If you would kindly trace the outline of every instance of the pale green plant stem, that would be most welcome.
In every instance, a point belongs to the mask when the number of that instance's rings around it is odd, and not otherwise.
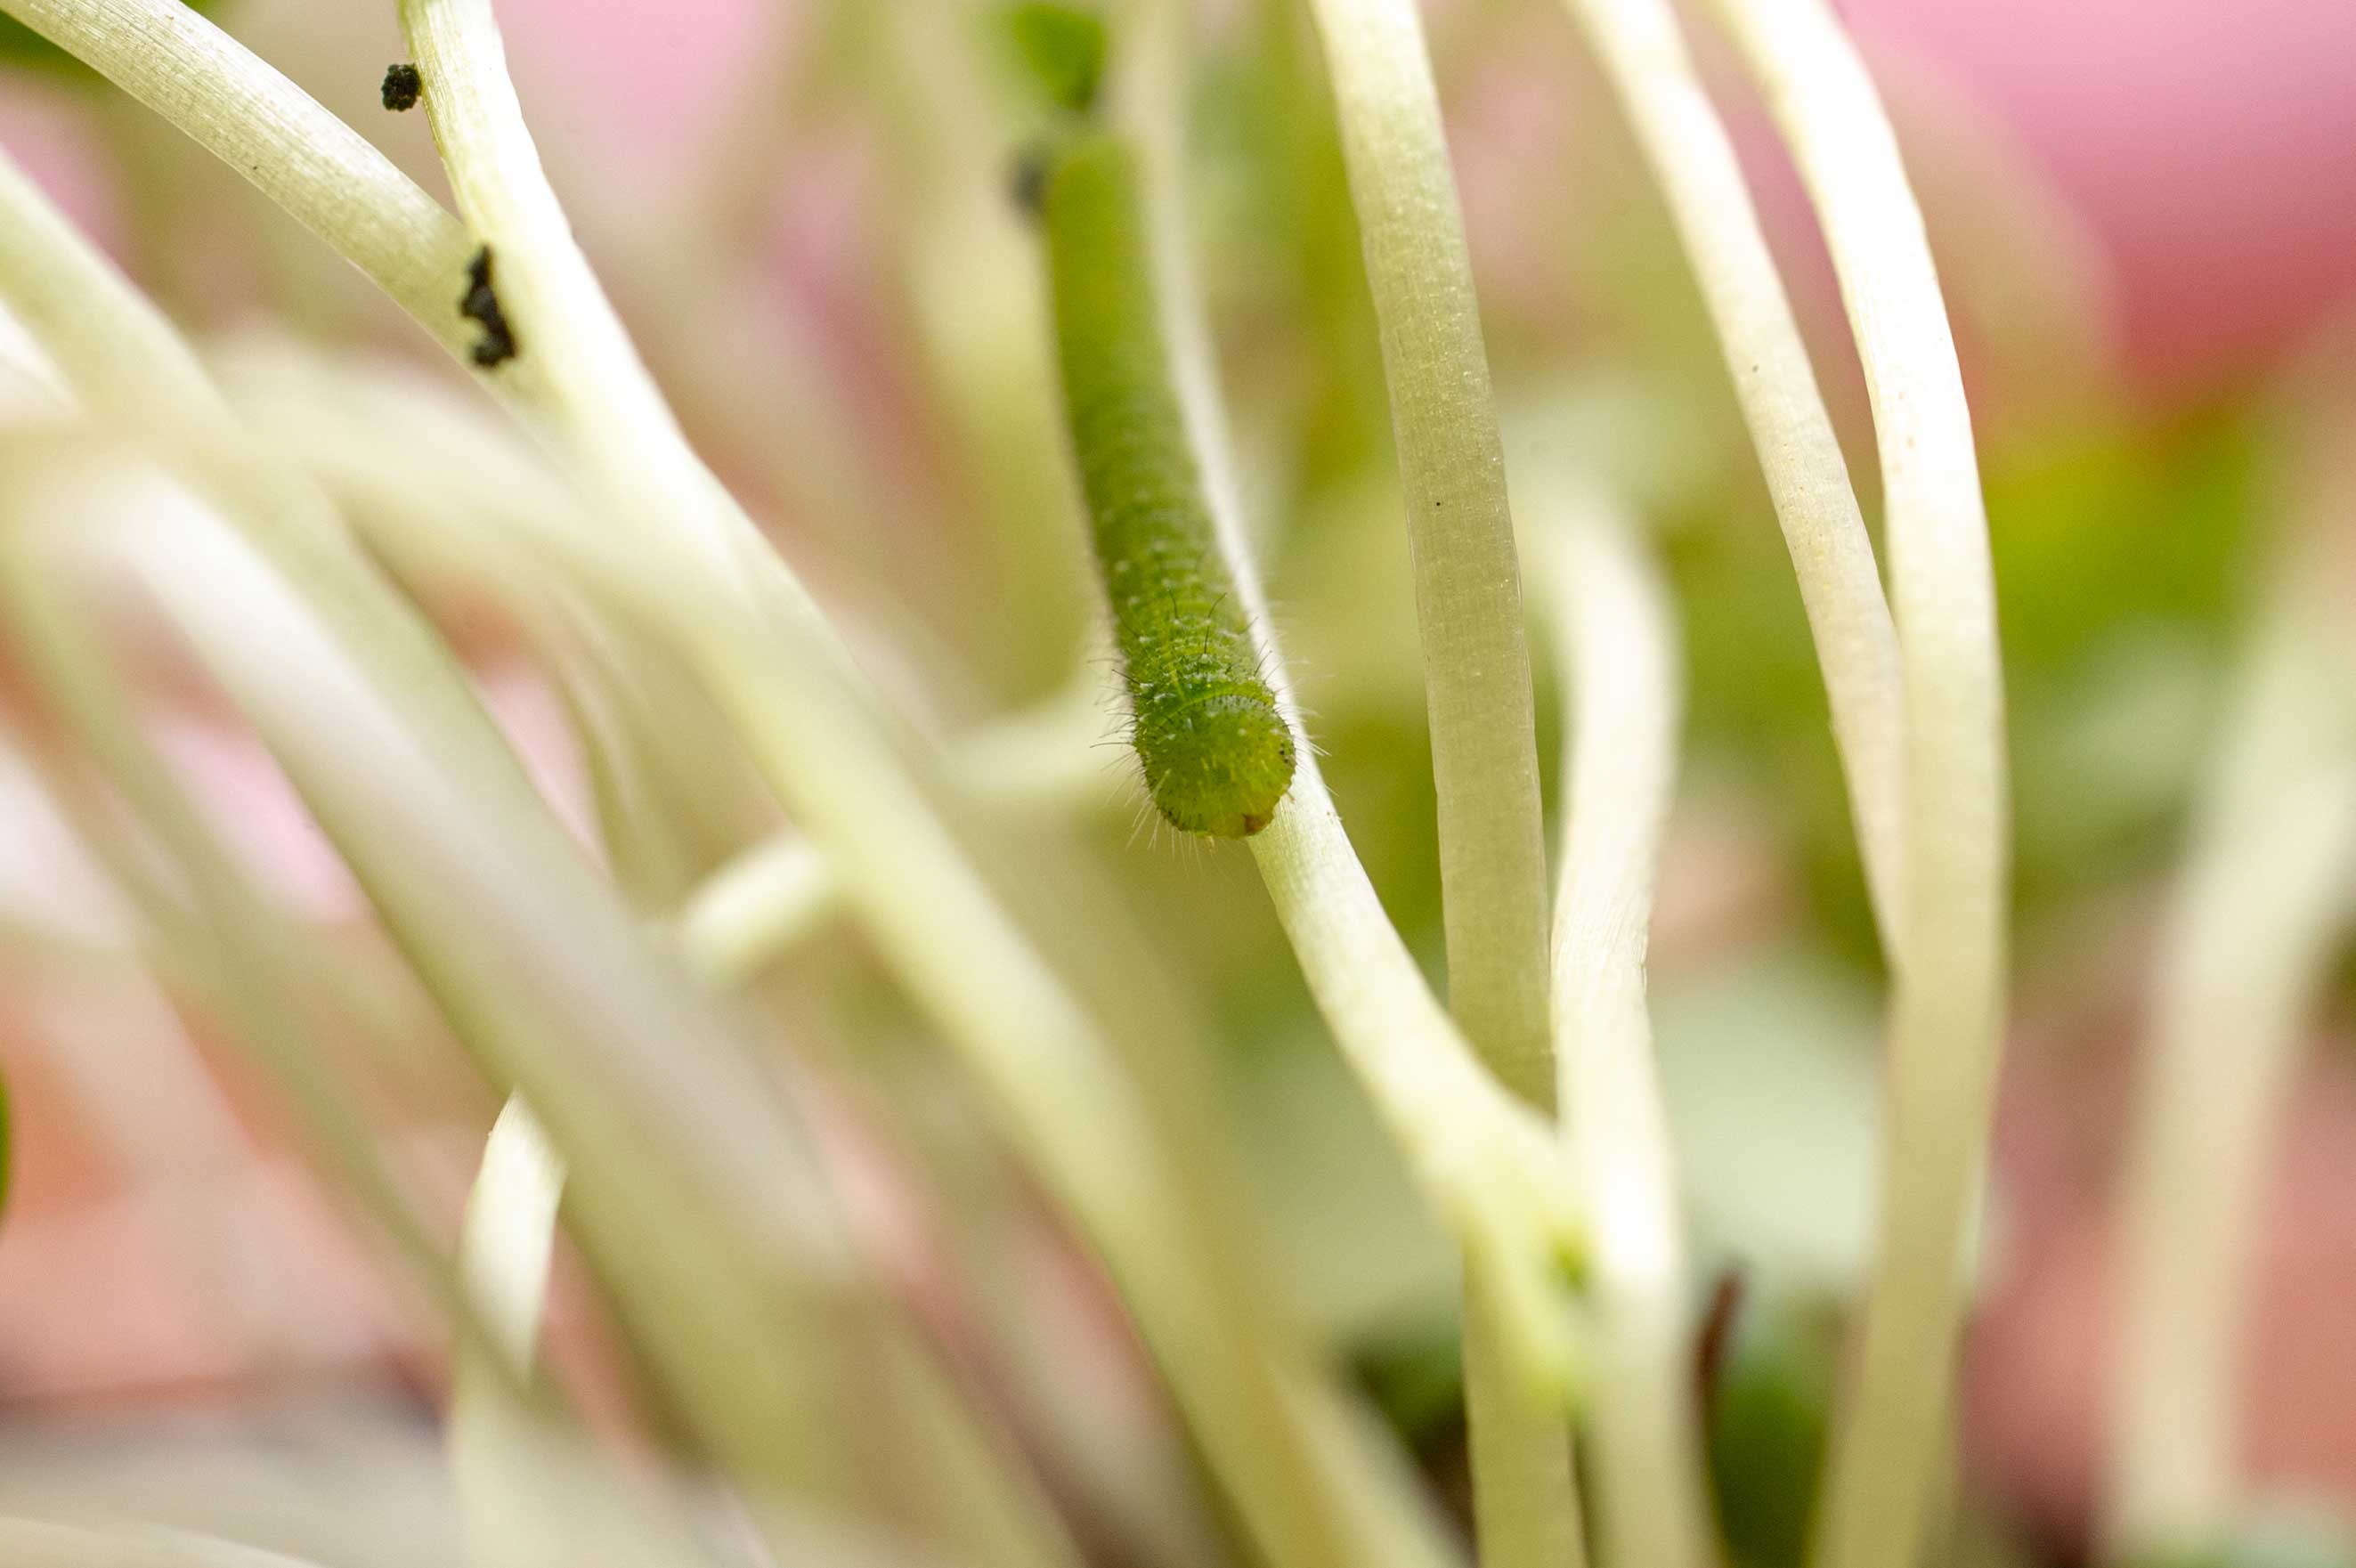
[[[630,1563],[636,1568],[680,1568],[733,1562],[699,1541],[684,1510],[658,1488],[669,1478],[659,1475],[624,1477],[579,1436],[552,1423],[518,1391],[530,1387],[548,1300],[552,1251],[565,1177],[563,1160],[520,1096],[510,1096],[494,1123],[466,1202],[459,1239],[460,1269],[483,1316],[483,1339],[460,1350],[444,1434],[470,1560],[504,1568],[569,1568],[586,1561]],[[790,1560],[882,1568],[927,1568],[847,1522],[797,1517],[788,1509],[782,1533]]]
[[[1732,144],[1691,59],[1669,0],[1566,0],[1617,96],[1667,205],[1711,320],[1786,542],[1824,677],[1870,899],[1885,951],[1896,953],[1903,864],[1903,700],[1896,633],[1847,466]]]
[[[1119,109],[1145,151],[1147,217],[1177,393],[1200,467],[1215,533],[1269,682],[1296,734],[1294,781],[1272,824],[1248,843],[1327,1025],[1464,1242],[1464,1351],[1481,1547],[1484,1563],[1565,1568],[1583,1560],[1559,1342],[1532,1338],[1552,1308],[1547,1281],[1531,1270],[1527,1237],[1499,1231],[1482,1190],[1511,1191],[1495,1171],[1500,1156],[1537,1130],[1476,1061],[1464,1040],[1472,1028],[1460,1004],[1483,983],[1460,978],[1452,961],[1461,932],[1451,918],[1451,996],[1460,1001],[1456,1024],[1442,1011],[1384,912],[1334,810],[1298,714],[1250,547],[1209,328],[1194,277],[1183,199],[1183,136],[1186,43],[1182,11],[1165,1],[1141,8],[1139,67],[1125,82]],[[1506,1179],[1569,1227],[1569,1196],[1533,1144],[1511,1161],[1528,1168]],[[1501,457],[1490,476],[1512,584],[1510,521],[1504,517]],[[1527,723],[1526,655],[1516,618],[1512,642],[1523,663],[1522,714]],[[1470,886],[1451,885],[1451,907],[1481,892],[1478,874]],[[1472,413],[1494,420],[1483,386]],[[1427,660],[1438,666],[1427,619]],[[1475,325],[1472,349],[1485,380]],[[1536,811],[1533,750],[1529,808]],[[1550,1104],[1551,1081],[1536,1099]]]
[[[1550,1110],[1556,1084],[1547,1026],[1546,865],[1529,667],[1504,464],[1464,235],[1430,70],[1413,0],[1312,0],[1340,117],[1345,161],[1380,334],[1415,578],[1437,799],[1451,1013],[1493,1071],[1530,1105]],[[1495,1342],[1509,1311],[1479,1249],[1466,1255],[1465,1364],[1477,1536],[1489,1568],[1554,1568],[1580,1551],[1568,1420],[1514,1375],[1509,1349]],[[1260,861],[1290,850],[1344,875],[1355,865],[1329,805],[1295,782],[1294,805]],[[1286,927],[1303,955],[1332,936],[1294,913]]]
[[[199,14],[176,0],[0,0],[0,9],[56,42],[207,147],[361,270],[448,351],[463,360],[469,350],[475,328],[456,313],[473,243],[461,225],[363,138]]]
[[[215,839],[111,683],[102,654],[62,610],[59,575],[36,554],[37,542],[12,534],[0,557],[0,597],[8,607],[13,637],[46,702],[81,738],[144,833],[88,787],[94,781],[44,759],[54,796],[121,889],[165,944],[175,967],[244,1039],[297,1111],[317,1155],[378,1224],[434,1304],[450,1314],[464,1334],[473,1321],[445,1252],[433,1240],[434,1229],[393,1175],[359,1103],[320,1058],[303,1015],[321,1004],[316,975],[305,974],[301,941],[287,918],[253,887]],[[56,477],[36,464],[59,462],[53,443],[37,456],[26,447],[7,455],[11,482],[0,503],[9,513],[42,499],[42,488]]]
[[[321,625],[277,564],[196,509],[151,504],[116,546],[120,565],[161,603],[262,734],[497,1079],[516,1081],[569,1150],[589,1151],[578,1217],[602,1273],[635,1320],[663,1325],[640,1341],[758,1509],[777,1497],[872,1495],[873,1482],[810,1417],[851,1392],[840,1380],[862,1365],[911,1405],[905,1438],[922,1438],[932,1483],[915,1503],[978,1561],[1051,1563],[1066,1556],[1045,1513],[929,1376],[921,1354],[889,1318],[859,1323],[872,1308],[830,1218],[815,1203],[819,1183],[747,1046],[653,960],[636,927],[533,800],[502,811],[482,772],[445,755],[485,721],[449,711],[421,718],[422,682],[380,688],[348,653],[368,600],[361,575],[322,553],[288,564],[321,608],[339,607],[344,626]],[[800,1343],[787,1305],[801,1294],[813,1314],[801,1331],[845,1337],[825,1357]]]
[[[193,909],[166,889],[126,838],[70,786],[57,792],[158,935],[206,953],[206,979],[303,1109],[325,1151],[434,1294],[451,1302],[447,1261],[426,1239],[430,1231],[383,1166],[357,1105],[323,1072],[288,1005],[287,978],[297,972],[291,926],[243,877],[212,839],[129,714],[107,690],[93,652],[81,649],[28,575],[40,575],[30,561],[12,561],[8,574],[22,614],[61,636],[48,674],[53,693],[107,757],[110,772],[138,799],[143,819],[164,834],[198,898]],[[238,440],[236,423],[177,332],[142,301],[5,155],[0,155],[0,300],[25,328],[80,402],[127,424],[150,424],[199,444]],[[313,974],[313,1001],[329,976]]]
[[[133,291],[5,153],[0,153],[0,299],[61,376],[71,397],[87,409],[130,423],[160,416],[169,428],[204,444],[236,440],[238,425],[203,369],[176,329]]]
[[[1921,1552],[1952,1412],[1956,1343],[1967,1290],[1963,1245],[1983,1172],[2003,1026],[2008,834],[2001,679],[1987,533],[1968,410],[1933,260],[1890,125],[1861,60],[1824,0],[1719,0],[1718,7],[1798,166],[1829,247],[1869,386],[1882,472],[1892,600],[1904,673],[1904,896],[1896,951],[1879,1243],[1834,1436],[1815,1552],[1824,1568],[1899,1568]]]
[[[0,1556],[14,1568],[315,1568],[309,1562],[155,1526],[66,1524],[16,1518],[0,1518]]]
[[[1703,1484],[1688,1338],[1689,1285],[1669,1129],[1653,1053],[1644,969],[1657,864],[1674,796],[1680,710],[1680,655],[1669,593],[1628,518],[1606,497],[1564,493],[1532,558],[1536,594],[1569,676],[1565,767],[1568,800],[1556,909],[1554,1004],[1564,1133],[1589,1197],[1594,1337],[1590,1422],[1603,1561],[1612,1568],[1707,1568],[1717,1557]]]
[[[2113,1561],[2156,1561],[2213,1551],[2229,1539],[2247,1501],[2242,1465],[2250,1294],[2256,1274],[2269,1158],[2311,1009],[2356,903],[2356,727],[2349,707],[2350,639],[2332,624],[2346,607],[2286,584],[2262,628],[2201,805],[2189,864],[2177,890],[2156,965],[2149,1050],[2129,1163],[2118,1356],[2111,1377],[2104,1537]]]
[[[1340,1522],[1358,1499],[1308,1444],[1285,1348],[1270,1342],[1267,1302],[1233,1290],[1231,1246],[1204,1251],[1199,1201],[1190,1219],[1183,1181],[1160,1155],[1154,1115],[1116,1072],[1090,1020],[1010,925],[981,882],[962,868],[943,825],[889,758],[839,748],[825,769],[795,769],[785,714],[839,699],[789,680],[748,647],[713,643],[704,658],[724,707],[736,715],[760,764],[780,780],[796,771],[795,816],[827,850],[847,899],[924,1009],[950,1030],[1039,1171],[1100,1245],[1213,1462],[1276,1562],[1340,1565],[1355,1551],[1406,1552],[1409,1543],[1344,1538]],[[924,958],[944,929],[960,932],[956,964]]]
[[[667,529],[712,564],[719,581],[732,581],[748,558],[776,564],[749,521],[690,447],[580,251],[562,206],[547,181],[508,73],[504,47],[487,0],[400,0],[400,19],[425,85],[424,101],[457,203],[478,241],[492,249],[496,288],[540,390],[535,403],[563,445],[627,519]],[[772,568],[770,589],[783,587],[815,628],[819,619],[787,573]]]
[[[766,773],[844,876],[847,898],[916,998],[967,1053],[1056,1188],[1106,1250],[1225,1479],[1279,1562],[1327,1564],[1353,1551],[1334,1535],[1356,1490],[1309,1449],[1288,1385],[1287,1350],[1268,1341],[1248,1292],[1222,1287],[1235,1248],[1219,1241],[1209,1261],[1171,1248],[1173,1221],[1201,1226],[1173,1149],[1113,1066],[1096,1027],[968,865],[954,836],[826,660],[809,658],[805,603],[756,558],[757,621],[722,611],[691,618],[674,610],[674,628]],[[506,76],[494,25],[482,0],[403,0],[402,19],[425,75],[438,135],[462,205],[528,285],[509,305],[530,354],[535,337],[563,356],[545,368],[582,434],[616,430],[637,416],[609,378],[645,383],[544,183]],[[673,454],[648,449],[651,488],[696,482],[680,471],[660,478]],[[1406,1551],[1361,1539],[1354,1550]],[[937,941],[943,929],[961,933],[954,949]],[[638,405],[660,403],[648,385]]]
[[[722,1561],[694,1543],[683,1520],[659,1510],[582,1438],[557,1424],[520,1391],[532,1387],[565,1176],[563,1160],[519,1094],[509,1098],[491,1128],[464,1211],[458,1243],[459,1269],[483,1319],[483,1338],[459,1349],[443,1436],[469,1561],[508,1568],[567,1568],[585,1561],[618,1561],[648,1568],[683,1568]]]
[[[461,1348],[455,1363],[444,1440],[461,1522],[471,1554],[480,1562],[521,1565],[536,1561],[536,1542],[557,1532],[511,1482],[515,1457],[508,1423],[516,1404],[515,1386],[530,1379],[546,1297],[563,1185],[563,1162],[520,1096],[509,1096],[487,1138],[480,1167],[467,1197],[458,1241],[458,1270],[484,1320],[484,1343]]]
[[[1483,1058],[1526,1101],[1547,1108],[1554,1091],[1547,1010],[1547,895],[1529,665],[1504,462],[1462,222],[1415,0],[1312,0],[1337,103],[1347,168],[1382,343],[1414,572],[1437,791],[1451,1010]]]
[[[907,985],[1009,1110],[1021,1140],[1111,1256],[1151,1335],[1169,1346],[1173,1376],[1222,1472],[1284,1562],[1328,1562],[1316,1516],[1332,1506],[1397,1518],[1389,1484],[1357,1481],[1369,1453],[1333,1412],[1331,1395],[1280,1347],[1258,1351],[1265,1309],[1248,1290],[1205,1296],[1210,1270],[1161,1268],[1171,1234],[1169,1173],[1140,1170],[1144,1124],[1071,1001],[969,868],[886,739],[841,681],[833,640],[809,625],[806,601],[772,557],[751,556],[752,607],[726,583],[698,601],[650,606],[654,623],[696,661],[720,699],[735,713],[764,770],[844,875],[852,903]],[[332,118],[241,50],[241,69],[223,77],[252,135],[223,144],[259,161],[284,158],[285,125]],[[514,166],[497,176],[453,176],[460,190],[474,188],[508,237],[503,267],[541,240],[555,249],[523,266],[561,271],[578,257],[556,214],[513,185],[525,175]],[[472,111],[444,110],[444,156],[527,158],[530,143],[494,112],[511,91],[460,85],[478,95]],[[561,277],[553,288],[525,288],[510,307],[526,357],[494,379],[527,406],[533,340],[561,342],[568,323],[532,315],[548,298],[582,303],[582,290]],[[316,787],[345,791],[336,804],[366,817],[389,807],[373,778],[351,772],[344,757],[311,755]],[[1437,1186],[1442,1208],[1513,1215],[1535,1182],[1505,1183],[1495,1194],[1460,1175]],[[1411,1530],[1358,1533],[1358,1552],[1429,1562],[1436,1546]],[[1467,1169],[1502,1162],[1519,1171],[1546,1140],[1535,1131],[1505,1154],[1469,1131]],[[416,711],[416,736],[445,754],[472,726]],[[682,523],[648,530],[648,547],[676,549],[730,531]],[[441,69],[491,70],[497,52],[463,38],[440,55]],[[382,867],[419,897],[440,902],[470,876],[427,886],[398,861]],[[651,564],[668,574],[715,573],[714,552],[699,549],[693,563],[657,558]],[[1516,1255],[1527,1260],[1552,1228],[1533,1219],[1521,1222]],[[354,626],[351,643],[365,660],[390,655],[380,634]],[[940,918],[963,926],[970,940],[948,948],[933,939]],[[291,575],[309,592],[348,593],[296,566]],[[241,564],[216,557],[249,590],[262,586]],[[404,694],[415,661],[383,671]],[[300,719],[284,709],[285,742],[305,740]],[[684,517],[710,499],[700,485],[678,505]],[[1041,1062],[1077,1049],[1068,1078]],[[624,521],[644,529],[646,519],[626,513],[635,485],[621,485]],[[1010,1001],[1042,1004],[1033,1014],[995,1012]],[[606,355],[605,370],[636,369],[634,360]],[[460,19],[443,10],[422,18],[437,25]],[[573,408],[594,393],[572,388]],[[115,57],[137,49],[112,38]],[[446,73],[428,89],[452,91]]]
[[[681,904],[674,920],[674,935],[692,968],[716,985],[735,985],[836,918],[842,909],[841,886],[822,853],[799,833],[787,829],[747,849],[706,877]],[[972,793],[1012,809],[1033,811],[1076,809],[1107,797],[1104,773],[1092,747],[1102,729],[1101,674],[1091,669],[1071,693],[988,724],[954,742],[949,763]]]
[[[442,1002],[498,1076],[533,1080],[571,1142],[616,1156],[639,1140],[612,1119],[622,1098],[642,1109],[684,1093],[698,1109],[674,1109],[676,1126],[698,1125],[707,1144],[681,1163],[656,1151],[623,1182],[594,1187],[584,1212],[610,1283],[642,1313],[701,1316],[677,1337],[649,1342],[723,1456],[760,1488],[790,1476],[848,1487],[845,1465],[761,1409],[764,1399],[809,1397],[810,1365],[781,1337],[783,1304],[764,1274],[818,1236],[822,1221],[787,1210],[802,1195],[786,1129],[762,1125],[764,1086],[712,1081],[752,1070],[742,1051],[638,951],[638,937],[558,831],[441,647],[343,542],[319,498],[260,459],[176,333],[19,178],[0,188],[21,218],[0,256],[0,288],[23,298],[51,357],[107,416],[147,429],[252,512],[241,538],[191,498],[152,486],[152,527],[109,537],[120,567],[159,595],[254,721]],[[1068,1551],[1023,1485],[986,1477],[993,1460],[896,1340],[877,1347],[918,1411],[945,1502],[984,1554],[1004,1563],[1058,1562]],[[646,1202],[659,1173],[753,1195],[745,1224],[724,1241],[694,1225],[652,1250],[632,1205]],[[608,989],[595,983],[536,994],[502,978],[561,972],[604,918]],[[42,595],[47,584],[17,592],[18,615],[46,648],[69,648],[75,629]],[[80,713],[105,717],[106,684],[90,662],[65,668]],[[117,771],[155,772],[128,719],[96,727],[116,739]],[[538,1077],[557,1037],[571,1052],[563,1073]],[[648,1081],[646,1047],[663,1040],[664,1078]],[[672,1192],[687,1212],[713,1213],[707,1196]],[[444,857],[461,872],[421,881],[421,870]],[[573,1070],[595,1059],[601,1034],[606,1079]],[[161,788],[146,792],[150,814],[173,807]],[[448,898],[470,885],[476,897],[455,917]],[[279,632],[268,653],[255,641],[270,625]],[[78,310],[38,306],[79,297]],[[495,817],[506,834],[482,843]]]

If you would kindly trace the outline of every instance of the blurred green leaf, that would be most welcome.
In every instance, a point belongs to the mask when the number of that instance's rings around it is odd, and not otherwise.
[[[1710,1402],[1707,1429],[1708,1462],[1727,1547],[1738,1568],[1797,1568],[1804,1561],[1828,1428],[1828,1414],[1837,1356],[1837,1337],[1832,1313],[1792,1300],[1754,1308],[1737,1330]]]
[[[998,22],[1026,80],[1058,108],[1083,114],[1092,107],[1104,70],[1108,48],[1106,23],[1094,6],[1045,0],[1018,0],[1003,8]]]

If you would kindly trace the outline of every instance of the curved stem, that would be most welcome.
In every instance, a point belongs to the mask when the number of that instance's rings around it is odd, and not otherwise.
[[[1675,790],[1681,684],[1675,618],[1665,583],[1619,510],[1602,498],[1570,494],[1533,562],[1539,602],[1570,674],[1564,776],[1569,783],[1554,932],[1554,1005],[1565,1137],[1590,1199],[1594,1390],[1590,1417],[1605,1561],[1616,1568],[1701,1568],[1716,1560],[1693,1403],[1688,1336],[1689,1286],[1667,1119],[1653,1055],[1644,969],[1657,863]]]
[[[2331,625],[2341,607],[2300,604],[2289,591],[2263,628],[2201,808],[2191,857],[2176,893],[2156,972],[2149,1052],[2129,1168],[2119,1357],[2112,1380],[2106,1538],[2113,1557],[2128,1563],[2211,1551],[2230,1535],[2244,1496],[2238,1454],[2249,1296],[2270,1151],[2317,989],[2351,913],[2348,877],[2356,865],[2356,738],[2347,714],[2347,639]]]
[[[72,1525],[15,1518],[0,1518],[0,1555],[17,1568],[315,1568],[309,1562],[200,1536],[148,1526],[109,1526]]]
[[[800,1315],[871,1343],[903,1376],[908,1427],[943,1482],[926,1502],[994,1561],[1033,1563],[1066,1555],[1059,1532],[1022,1483],[948,1402],[891,1323],[857,1324],[818,1282],[841,1261],[825,1217],[808,1210],[797,1133],[730,1027],[685,987],[558,828],[440,643],[337,531],[323,500],[241,432],[168,326],[54,213],[2,182],[0,198],[25,209],[0,256],[0,289],[38,300],[80,295],[78,310],[37,310],[50,352],[101,415],[178,445],[244,526],[137,466],[116,465],[116,488],[76,499],[110,527],[85,526],[82,540],[103,564],[151,593],[252,720],[489,1077],[529,1088],[568,1147],[600,1152],[581,1185],[584,1240],[626,1312],[645,1327],[644,1347],[709,1444],[759,1496],[796,1487],[850,1492],[869,1481],[797,1421],[838,1371],[819,1365],[787,1326]],[[70,647],[73,626],[41,587],[7,574],[17,617],[55,650]],[[109,726],[120,773],[152,774],[127,718]],[[68,668],[84,713],[106,714],[104,683]],[[170,825],[185,813],[160,785],[141,797],[146,814]],[[214,922],[233,932],[263,928],[243,915]],[[674,1211],[662,1228],[648,1224],[654,1204]]]
[[[460,224],[363,137],[181,0],[0,0],[0,8],[68,50],[208,148],[363,272],[455,358],[469,354],[473,329],[456,310],[473,243]]]
[[[516,328],[519,364],[531,366],[536,404],[571,452],[595,474],[628,520],[668,528],[730,583],[744,557],[774,559],[742,512],[691,448],[574,240],[569,220],[546,177],[507,70],[504,47],[487,0],[401,0],[401,21],[425,84],[424,101],[461,210],[489,255],[501,309]],[[803,600],[798,606],[814,628],[818,613]]]
[[[1897,639],[1869,540],[1831,422],[1729,134],[1706,92],[1668,0],[1564,0],[1586,34],[1661,188],[1716,331],[1792,560],[1825,682],[1870,898],[1885,951],[1896,953],[1903,865],[1903,703]]]
[[[1816,1552],[1826,1568],[1889,1568],[1913,1561],[1922,1546],[1935,1468],[1944,1454],[1965,1284],[1962,1245],[1982,1172],[2002,1032],[2008,865],[2002,690],[1987,533],[1968,410],[1932,257],[1890,125],[1862,62],[1824,0],[1719,0],[1719,8],[1798,165],[1832,255],[1868,382],[1883,477],[1893,605],[1904,673],[1905,870],[1895,974],[1879,1246],[1830,1463]]]
[[[1183,195],[1182,136],[1185,44],[1180,8],[1164,1],[1141,9],[1138,68],[1124,78],[1120,111],[1145,150],[1147,218],[1177,395],[1202,475],[1215,533],[1268,680],[1296,734],[1294,781],[1272,824],[1248,842],[1279,916],[1330,1030],[1464,1247],[1465,1370],[1484,1561],[1565,1568],[1584,1559],[1565,1408],[1556,1394],[1564,1372],[1556,1306],[1543,1274],[1547,1234],[1569,1235],[1569,1197],[1537,1122],[1479,1068],[1456,1024],[1441,1009],[1384,912],[1328,794],[1296,706],[1245,528],[1232,443],[1191,254]]]

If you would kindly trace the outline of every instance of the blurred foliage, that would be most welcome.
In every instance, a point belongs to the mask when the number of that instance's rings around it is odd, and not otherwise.
[[[2356,1568],[2356,1535],[2346,1520],[2325,1510],[2289,1505],[2258,1509],[2235,1532],[2233,1540],[2211,1549],[2186,1552],[2126,1564],[2124,1568]]]
[[[2254,520],[2259,442],[2245,414],[2224,409],[2149,425],[2120,424],[2031,450],[1992,454],[1987,488],[2011,708],[2016,816],[2016,903],[2025,916],[2172,859],[2181,807],[2207,739],[2211,691],[2233,650],[2256,564],[2268,554]]]
[[[1107,23],[1095,6],[1046,0],[1017,0],[1001,7],[995,20],[1003,32],[1006,48],[1027,84],[1055,106],[1075,113],[1087,113],[1093,105],[1104,70],[1108,48]]]
[[[1834,1314],[1790,1298],[1744,1305],[1708,1399],[1706,1431],[1708,1465],[1724,1538],[1736,1568],[1797,1568],[1804,1563],[1829,1427],[1828,1414],[1837,1361],[1838,1325]]]

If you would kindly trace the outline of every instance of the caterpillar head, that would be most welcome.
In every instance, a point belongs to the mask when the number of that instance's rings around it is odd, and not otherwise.
[[[1226,693],[1187,705],[1175,712],[1141,717],[1134,739],[1151,799],[1165,820],[1183,832],[1219,837],[1247,838],[1268,825],[1290,787],[1296,763],[1292,733],[1270,701],[1250,693]]]

